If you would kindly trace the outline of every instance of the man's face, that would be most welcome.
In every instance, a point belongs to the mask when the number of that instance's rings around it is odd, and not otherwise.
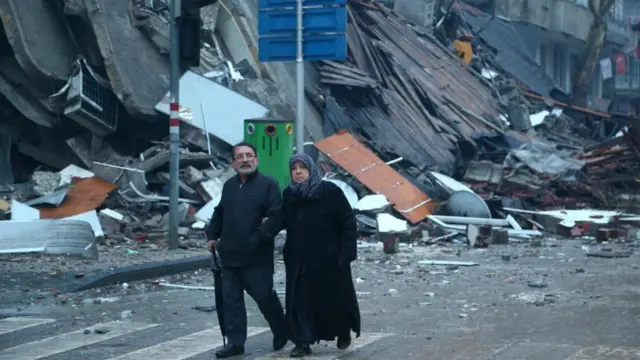
[[[250,147],[246,146],[239,146],[234,149],[232,167],[241,175],[248,175],[256,171],[258,164],[258,160],[256,155]]]

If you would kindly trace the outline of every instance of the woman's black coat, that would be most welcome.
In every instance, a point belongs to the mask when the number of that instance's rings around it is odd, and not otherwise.
[[[299,199],[292,196],[291,190],[287,188],[283,193],[285,224],[287,239],[283,250],[283,254],[286,270],[286,297],[285,301],[287,314],[291,314],[295,303],[293,299],[296,292],[302,290],[299,286],[300,271],[304,265],[304,276],[312,285],[310,289],[313,302],[313,315],[317,340],[333,341],[341,329],[350,329],[360,336],[360,313],[352,277],[350,263],[357,258],[357,231],[355,215],[345,195],[337,185],[327,181],[323,181],[318,195],[310,199]],[[293,328],[292,319],[288,315],[289,329]]]

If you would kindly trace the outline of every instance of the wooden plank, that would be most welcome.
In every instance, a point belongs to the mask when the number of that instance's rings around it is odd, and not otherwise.
[[[395,209],[412,224],[416,224],[432,214],[437,202],[433,201],[425,194],[374,154],[347,132],[341,132],[314,143],[316,148],[345,170],[358,179],[361,183],[374,192],[384,194]]]
[[[340,63],[333,61],[323,61],[321,67],[328,67],[345,70],[353,73],[363,77],[369,78],[368,74],[367,74],[356,67],[350,66]]]
[[[358,21],[351,10],[351,6],[348,4],[348,15],[351,22],[354,26],[354,30],[357,36],[360,40],[364,54],[367,60],[368,66],[367,70],[372,73],[373,78],[379,81],[383,81],[381,75],[375,65],[372,55],[372,50],[370,46],[370,42],[366,35],[363,32],[358,23]]]

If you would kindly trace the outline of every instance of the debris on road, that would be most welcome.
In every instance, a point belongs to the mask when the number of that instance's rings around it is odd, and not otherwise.
[[[481,32],[472,44],[466,40],[467,31],[483,28],[487,15],[468,5],[456,4],[456,11],[441,16],[460,17],[446,29],[415,26],[379,2],[354,0],[348,2],[348,60],[313,62],[317,82],[306,84],[306,99],[321,119],[317,124],[310,120],[306,129],[326,180],[341,186],[356,214],[360,245],[399,258],[408,247],[440,247],[472,252],[524,243],[536,252],[549,237],[581,239],[593,246],[637,243],[639,236],[640,123],[638,118],[572,106],[541,68],[525,59],[526,69],[513,68],[498,55],[505,50]],[[168,16],[166,2],[122,1],[110,8],[101,0],[86,0],[83,4],[59,2],[32,15],[14,0],[15,6],[0,7],[0,14],[17,21],[3,25],[7,39],[0,76],[0,101],[6,110],[0,130],[0,228],[0,250],[8,255],[30,251],[73,254],[96,259],[104,251],[109,259],[116,251],[123,261],[166,248],[169,217],[169,171],[170,153],[166,125],[168,111]],[[181,76],[179,210],[181,250],[201,251],[206,240],[204,231],[221,196],[223,183],[232,175],[230,147],[244,138],[246,118],[293,118],[294,108],[285,79],[257,60],[255,38],[241,7],[231,10],[217,2],[202,9],[201,65],[185,70]],[[82,225],[79,230],[53,242],[29,240],[34,232]],[[614,258],[636,253],[629,247],[608,252],[592,249],[585,256]],[[421,265],[469,266],[479,263],[422,261]],[[37,27],[14,29],[33,22],[30,16],[46,19]],[[283,232],[275,241],[280,252],[286,238]],[[499,259],[511,262],[519,257],[504,254]],[[53,31],[63,22],[69,31]],[[531,73],[542,79],[533,83]],[[36,28],[42,36],[30,36]]]
[[[419,263],[417,264],[424,265],[432,265],[451,266],[474,266],[479,265],[478,263],[461,261],[436,260],[422,260],[417,262]]]

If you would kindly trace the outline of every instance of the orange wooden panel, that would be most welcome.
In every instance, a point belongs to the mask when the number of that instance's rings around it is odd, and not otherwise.
[[[58,208],[40,208],[40,219],[59,219],[76,215],[96,209],[106,200],[110,192],[116,189],[117,186],[98,177],[92,177],[79,180],[69,189],[63,202]]]
[[[352,175],[373,192],[385,195],[388,200],[398,212],[412,224],[416,224],[432,214],[434,208],[437,204],[419,189],[383,161],[351,135],[347,132],[340,132],[315,143],[316,148]]]

